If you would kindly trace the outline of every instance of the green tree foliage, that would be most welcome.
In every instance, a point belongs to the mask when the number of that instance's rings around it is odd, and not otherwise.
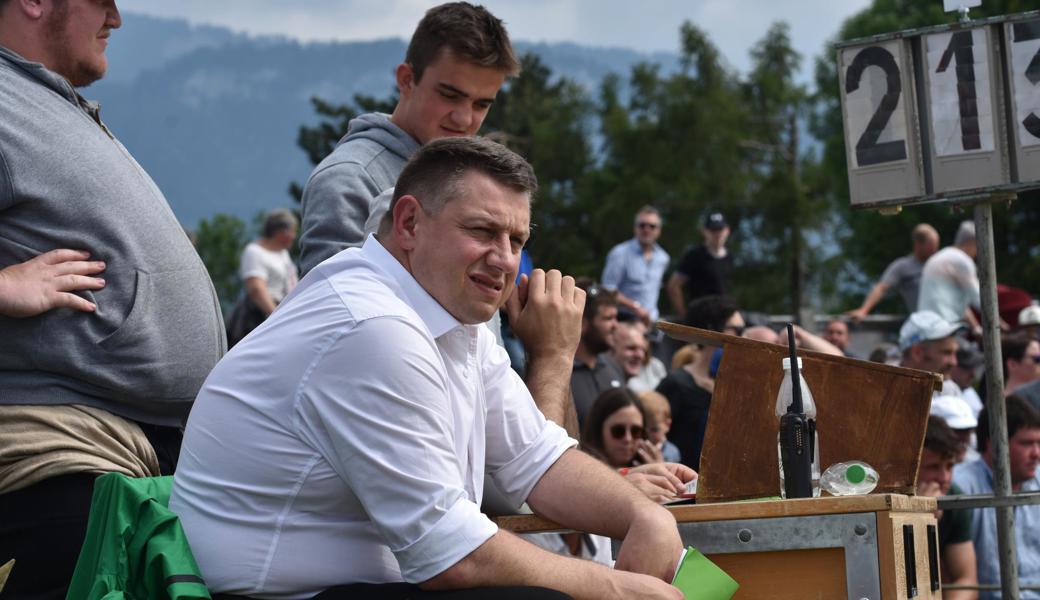
[[[738,78],[723,66],[717,50],[703,31],[686,22],[681,29],[681,71],[664,78],[655,65],[638,65],[629,75],[628,101],[623,100],[620,78],[607,78],[601,86],[598,113],[603,141],[601,166],[590,174],[584,192],[587,227],[579,229],[601,269],[603,257],[612,245],[632,236],[632,217],[643,204],[652,204],[661,211],[664,221],[661,244],[676,256],[687,246],[694,244],[703,213],[710,208],[723,208],[732,221],[741,207],[748,205],[747,185],[749,175],[741,143],[744,138],[742,128],[747,119]]]
[[[196,233],[196,248],[208,270],[225,313],[226,314],[237,299],[241,289],[241,281],[238,274],[241,251],[250,240],[250,235],[244,222],[236,217],[224,214],[218,214],[210,219],[200,221]]]
[[[580,265],[588,269],[588,262],[596,259],[587,255],[584,237],[565,234],[577,230],[585,212],[579,201],[579,186],[593,164],[588,122],[592,111],[592,104],[581,86],[565,78],[553,78],[550,70],[536,54],[526,54],[521,58],[522,70],[520,75],[507,83],[499,94],[482,128],[483,134],[506,145],[527,159],[532,165],[539,179],[540,190],[532,205],[533,236],[528,248],[536,265],[548,268],[573,268]]]
[[[944,245],[952,243],[958,222],[972,218],[972,210],[938,205],[908,207],[896,216],[885,216],[873,211],[850,210],[847,180],[845,145],[843,138],[836,54],[829,46],[816,63],[817,109],[813,116],[811,131],[822,144],[821,185],[826,190],[835,218],[846,225],[836,239],[843,250],[841,271],[835,279],[841,288],[851,291],[830,307],[836,309],[857,305],[862,296],[891,260],[910,251],[909,232],[916,223],[929,222],[938,229]],[[996,206],[994,213],[998,281],[1033,291],[1040,289],[1040,266],[1035,233],[1040,227],[1040,195],[1033,192],[1020,195],[1020,200],[1009,207]],[[920,27],[952,22],[957,16],[942,11],[941,3],[930,0],[875,0],[871,6],[845,21],[835,38],[840,41]],[[1022,0],[987,0],[982,6],[970,10],[973,18],[1010,14],[1035,8],[1035,3]],[[877,310],[899,312],[904,310],[898,299],[891,298]]]

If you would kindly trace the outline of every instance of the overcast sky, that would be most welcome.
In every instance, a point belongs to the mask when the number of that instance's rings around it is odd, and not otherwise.
[[[569,41],[585,45],[626,47],[646,51],[678,51],[678,26],[686,19],[705,29],[731,65],[744,72],[748,68],[748,50],[776,20],[788,21],[795,47],[803,54],[803,71],[808,79],[812,69],[812,58],[822,53],[826,41],[835,34],[844,19],[869,5],[869,0],[644,0],[638,3],[631,0],[483,0],[483,4],[504,21],[515,40],[556,42]],[[439,2],[418,0],[179,0],[125,0],[119,5],[123,10],[160,16],[185,18],[191,22],[214,24],[253,34],[280,34],[303,40],[369,40],[390,37],[408,38],[425,10]]]

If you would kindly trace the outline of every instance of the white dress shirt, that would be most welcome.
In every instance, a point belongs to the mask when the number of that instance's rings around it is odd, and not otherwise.
[[[490,538],[498,529],[479,509],[486,471],[516,507],[524,502],[538,480],[574,441],[538,411],[525,385],[509,367],[509,359],[484,325],[461,325],[371,236],[362,248],[343,251],[312,270],[266,322],[221,361],[203,385],[187,424],[170,506],[180,517],[209,589],[264,598],[308,598],[334,585],[358,582],[424,581],[446,570]]]

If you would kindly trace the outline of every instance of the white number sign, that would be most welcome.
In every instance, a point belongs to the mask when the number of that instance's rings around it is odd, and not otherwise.
[[[993,110],[990,91],[992,85],[988,54],[988,28],[977,28],[963,31],[941,33],[925,36],[925,43],[929,73],[930,109],[935,154],[940,157],[980,152],[994,151]]]
[[[1018,131],[1020,142],[1023,147],[1040,145],[1040,20],[1035,20],[1011,24],[1011,43],[1009,44],[1013,98],[1015,109],[1014,121]]]
[[[843,49],[842,64],[847,65],[844,78],[844,85],[849,154],[854,168],[906,161],[908,157],[907,139],[908,133],[905,103],[907,95],[902,85],[904,66],[899,44],[896,40],[863,47]]]

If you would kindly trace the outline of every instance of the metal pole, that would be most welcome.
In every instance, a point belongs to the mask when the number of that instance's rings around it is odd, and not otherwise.
[[[990,446],[993,451],[993,463],[994,495],[998,498],[1010,496],[1012,492],[1008,451],[1008,444],[1000,336],[996,286],[996,267],[991,203],[987,201],[976,205],[974,209],[978,255],[977,260],[980,284],[983,331],[983,343],[986,366],[986,408],[989,416]],[[995,508],[996,514],[1002,593],[1004,600],[1019,600],[1018,573],[1014,532],[1014,506],[1000,506]]]

